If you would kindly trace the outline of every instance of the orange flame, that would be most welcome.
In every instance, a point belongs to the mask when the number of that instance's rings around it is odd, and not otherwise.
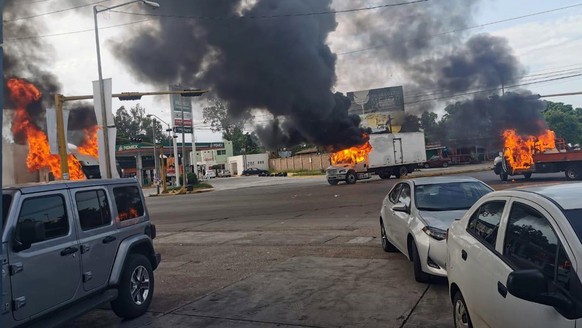
[[[121,221],[122,221],[139,217],[139,212],[134,208],[130,208],[128,212],[123,212],[119,213],[118,220]]]
[[[513,170],[528,170],[534,163],[533,154],[556,148],[555,139],[555,133],[550,130],[546,130],[544,133],[537,136],[519,136],[514,129],[508,129],[503,132],[504,144],[505,148],[504,155],[510,166]]]
[[[94,126],[89,128],[85,129],[85,140],[83,145],[78,146],[78,150],[80,153],[98,158],[98,146],[97,135],[98,127]]]
[[[12,130],[13,134],[25,134],[28,146],[28,153],[26,163],[28,170],[32,172],[44,168],[48,168],[58,180],[62,177],[59,155],[51,154],[47,135],[32,122],[29,114],[26,110],[27,106],[42,99],[42,93],[33,84],[21,79],[14,78],[7,80],[7,86],[10,92],[10,97],[16,106],[16,108],[13,119]],[[82,171],[80,162],[71,154],[68,155],[68,167],[71,180],[81,180],[86,178]],[[83,150],[82,153],[92,154],[89,149],[93,149],[93,138],[87,138],[86,145],[82,145]],[[94,147],[96,150],[96,131],[95,133]]]
[[[333,165],[336,165],[341,163],[346,164],[354,164],[365,161],[366,157],[371,152],[372,148],[368,140],[363,145],[356,146],[341,150],[332,154],[330,158]],[[366,140],[368,136],[364,136]]]

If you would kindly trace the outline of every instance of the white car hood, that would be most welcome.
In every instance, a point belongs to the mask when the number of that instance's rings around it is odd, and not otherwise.
[[[418,212],[422,220],[429,226],[437,228],[443,230],[449,229],[453,222],[458,219],[462,218],[466,211],[467,210],[463,210],[443,211],[429,211],[419,210]]]

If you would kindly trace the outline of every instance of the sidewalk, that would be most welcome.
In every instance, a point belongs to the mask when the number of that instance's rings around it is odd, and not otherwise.
[[[477,172],[488,171],[492,169],[492,163],[482,163],[480,164],[454,165],[446,168],[439,168],[419,169],[412,173],[407,176],[411,178],[424,177],[438,176],[459,174]]]

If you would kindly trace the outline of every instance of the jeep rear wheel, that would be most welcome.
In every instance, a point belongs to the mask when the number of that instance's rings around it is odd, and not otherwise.
[[[112,310],[120,317],[126,319],[132,319],[143,315],[148,309],[152,299],[154,291],[154,276],[152,267],[150,261],[144,256],[140,254],[132,254],[127,259],[124,265],[118,289],[119,294],[117,299],[111,302]]]

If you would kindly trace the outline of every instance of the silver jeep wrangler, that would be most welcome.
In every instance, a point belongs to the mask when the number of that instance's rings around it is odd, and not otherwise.
[[[117,179],[113,180],[92,180],[77,182],[56,182],[3,188],[2,275],[2,327],[32,326],[45,327],[58,326],[109,301],[114,312],[122,318],[135,318],[145,313],[151,303],[154,291],[154,272],[160,261],[160,255],[154,251],[153,243],[156,233],[155,226],[150,223],[141,188],[134,179]]]

